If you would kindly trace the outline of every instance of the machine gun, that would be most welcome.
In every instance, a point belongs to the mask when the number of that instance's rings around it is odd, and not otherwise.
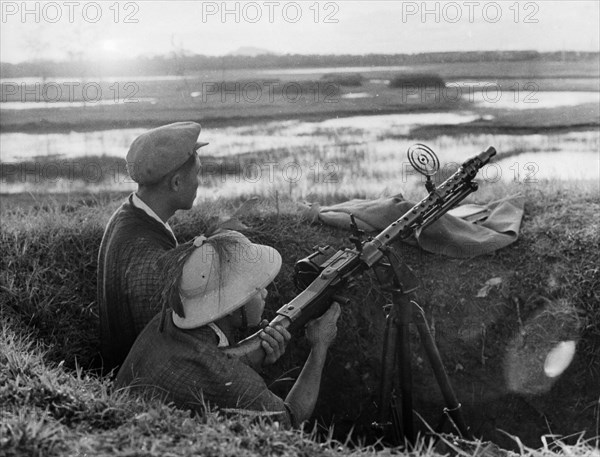
[[[268,324],[272,326],[280,325],[291,332],[304,327],[307,322],[322,315],[331,305],[332,300],[347,301],[339,295],[349,283],[369,269],[381,267],[391,272],[391,291],[399,309],[391,311],[386,330],[386,347],[384,351],[384,372],[382,376],[382,403],[389,404],[392,386],[390,379],[396,357],[396,339],[400,338],[404,351],[404,359],[408,358],[408,332],[403,332],[398,323],[401,319],[411,319],[412,311],[416,303],[409,297],[419,284],[409,267],[402,263],[391,244],[407,238],[430,225],[476,190],[479,186],[474,180],[478,172],[497,153],[493,147],[465,161],[452,176],[437,187],[430,178],[439,170],[439,162],[434,152],[425,145],[417,144],[408,149],[408,158],[412,166],[420,173],[426,176],[428,195],[374,238],[363,241],[361,233],[351,215],[354,247],[337,250],[327,246],[296,263],[296,284],[305,289],[277,311],[277,316]],[[244,359],[253,365],[260,364],[265,356],[258,332],[226,349],[226,353]],[[447,396],[444,391],[449,383],[430,334],[431,356],[434,373],[441,367],[442,372],[438,380],[448,404],[448,410],[456,426],[465,435],[466,429],[460,416],[451,414],[460,407],[450,388]],[[386,429],[391,425],[389,407],[383,406],[377,426]],[[403,403],[409,395],[410,380],[403,380]],[[412,415],[412,405],[406,403],[403,407],[404,423],[408,414]],[[423,318],[416,326],[425,325],[423,332],[430,333]],[[404,436],[410,438],[412,431],[405,426]],[[408,428],[412,429],[412,420]]]

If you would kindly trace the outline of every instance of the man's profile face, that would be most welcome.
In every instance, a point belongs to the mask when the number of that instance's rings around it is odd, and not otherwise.
[[[267,297],[268,293],[266,289],[262,288],[255,294],[244,304],[243,308],[245,308],[247,323],[248,327],[255,327],[259,325],[262,319],[262,315],[264,310],[266,297]],[[242,307],[229,315],[231,320],[231,325],[235,328],[240,328],[243,326]]]
[[[197,154],[195,154],[195,162],[192,167],[189,167],[182,176],[182,185],[180,190],[181,202],[181,209],[191,209],[195,200],[199,183],[199,175],[201,168],[200,160]]]

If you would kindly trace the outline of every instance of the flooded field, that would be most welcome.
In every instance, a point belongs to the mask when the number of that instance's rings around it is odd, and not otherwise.
[[[568,69],[557,63],[505,63],[317,68],[214,71],[184,76],[103,77],[88,83],[103,90],[103,99],[90,102],[80,98],[52,101],[22,95],[23,88],[63,87],[84,85],[84,79],[60,77],[53,81],[29,78],[0,81],[12,95],[1,101],[0,161],[2,165],[1,193],[130,190],[136,187],[126,174],[124,158],[131,142],[151,125],[194,119],[203,124],[201,139],[211,144],[203,149],[202,197],[285,194],[297,200],[322,195],[377,197],[383,195],[421,193],[421,177],[415,174],[406,159],[406,150],[414,143],[427,143],[439,156],[444,177],[469,157],[493,145],[499,154],[480,174],[482,181],[530,184],[545,180],[599,180],[600,114],[597,69],[585,62]],[[302,90],[322,88],[325,80],[338,90],[334,93],[304,93],[305,99],[274,91],[259,97],[248,88],[280,86]],[[439,75],[444,81],[432,87],[415,87],[416,82],[397,88],[390,81],[407,74]],[[124,89],[133,83],[137,103],[128,103],[130,91],[114,102],[115,87]],[[241,93],[205,92],[226,81]],[[358,76],[350,86],[345,76]]]
[[[206,128],[200,137],[211,144],[203,149],[202,197],[229,197],[239,195],[268,195],[277,191],[295,198],[306,198],[312,195],[340,195],[374,197],[402,192],[409,195],[422,181],[406,161],[406,150],[412,144],[421,142],[429,145],[439,156],[444,177],[466,159],[492,145],[499,151],[495,161],[482,170],[481,178],[489,182],[517,182],[529,184],[544,180],[598,180],[600,137],[597,130],[551,134],[511,135],[485,134],[441,135],[424,139],[410,133],[416,127],[443,125],[463,125],[479,119],[481,114],[466,112],[438,112],[335,118],[317,122],[296,121],[270,122],[236,127]],[[127,190],[136,188],[126,175],[123,159],[132,140],[146,129],[121,129],[92,132],[71,132],[67,134],[38,134],[8,133],[0,135],[3,167],[2,192],[92,190]],[[83,169],[82,175],[69,174],[69,170]]]

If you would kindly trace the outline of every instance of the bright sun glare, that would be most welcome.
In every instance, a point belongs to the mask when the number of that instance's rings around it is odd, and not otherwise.
[[[107,52],[112,52],[116,51],[116,42],[113,40],[104,40],[102,43],[102,49]]]

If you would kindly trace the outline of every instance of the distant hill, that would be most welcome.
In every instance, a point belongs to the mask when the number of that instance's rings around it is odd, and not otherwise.
[[[245,56],[254,57],[262,55],[281,55],[279,54],[262,48],[252,47],[241,47],[227,54],[229,56]]]
[[[313,55],[288,54],[280,55],[262,49],[250,47],[243,47],[224,56],[184,55],[154,56],[120,60],[107,68],[104,63],[91,61],[40,61],[15,64],[0,62],[0,77],[5,78],[32,77],[83,76],[124,76],[192,74],[207,70],[290,68],[397,66],[439,63],[474,62],[530,62],[541,61],[576,62],[589,60],[599,61],[600,53],[570,51],[542,53],[535,51],[499,51],[422,53],[418,54]]]

